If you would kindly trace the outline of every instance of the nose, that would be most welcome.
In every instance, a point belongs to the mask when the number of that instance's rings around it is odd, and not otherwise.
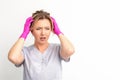
[[[45,30],[43,29],[42,28],[41,34],[44,35],[45,34]]]

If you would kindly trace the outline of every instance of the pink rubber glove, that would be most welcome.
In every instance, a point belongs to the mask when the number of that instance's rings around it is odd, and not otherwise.
[[[62,33],[59,28],[56,21],[53,17],[51,17],[53,24],[54,27],[53,30],[56,35],[58,35]]]
[[[25,25],[24,23],[24,28],[23,32],[20,37],[21,38],[27,39],[26,38],[30,31],[31,21],[32,23],[33,19],[32,17],[28,17],[26,20]]]

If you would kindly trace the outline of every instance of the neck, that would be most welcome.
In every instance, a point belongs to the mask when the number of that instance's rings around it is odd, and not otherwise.
[[[35,43],[34,45],[39,51],[43,53],[48,47],[49,45],[49,43],[41,44]]]

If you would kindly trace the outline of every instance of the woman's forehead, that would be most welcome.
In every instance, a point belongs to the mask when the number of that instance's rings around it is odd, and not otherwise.
[[[47,19],[42,19],[35,21],[33,26],[51,26],[50,21]]]

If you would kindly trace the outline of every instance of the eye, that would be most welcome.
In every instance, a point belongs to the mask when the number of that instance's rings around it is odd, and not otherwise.
[[[50,28],[48,27],[44,28],[47,30],[50,30]]]
[[[42,28],[39,27],[37,28],[36,29],[36,30],[40,30]]]

